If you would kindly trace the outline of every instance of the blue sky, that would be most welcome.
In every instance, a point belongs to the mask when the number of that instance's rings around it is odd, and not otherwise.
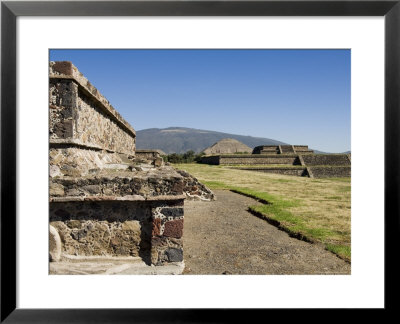
[[[308,144],[311,148],[328,152],[342,152],[350,150],[351,102],[351,54],[350,50],[50,50],[50,61],[67,60],[72,62],[111,103],[130,124],[137,130],[149,128],[163,128],[177,126],[218,131],[236,134],[270,138],[293,144]]]

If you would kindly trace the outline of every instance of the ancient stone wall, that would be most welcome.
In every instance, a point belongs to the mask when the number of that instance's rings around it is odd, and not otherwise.
[[[308,145],[262,145],[254,148],[252,154],[290,154],[288,153],[296,154],[294,153],[301,154],[309,154],[313,153],[313,151],[308,149]]]
[[[50,248],[50,261],[66,261],[72,257],[92,259],[96,257],[108,258],[125,257],[129,260],[139,257],[148,264],[159,265],[183,261],[183,208],[185,183],[182,176],[171,167],[153,164],[143,166],[135,158],[135,131],[110,104],[70,62],[50,62],[50,117],[49,126],[50,148],[49,154],[50,174],[49,182]],[[151,153],[152,162],[162,158]]]
[[[124,171],[102,171],[93,175],[77,177],[54,177],[50,182],[50,225],[57,229],[62,240],[62,255],[99,256],[113,257],[118,256],[139,256],[147,262],[157,265],[161,265],[167,262],[181,262],[183,257],[183,246],[181,238],[183,231],[183,202],[185,198],[183,192],[184,184],[183,177],[169,166],[163,168],[140,172]]]
[[[157,151],[153,150],[136,150],[136,157],[143,159],[153,160],[154,159],[158,157],[160,157],[160,155]]]
[[[185,171],[181,170],[176,170],[183,178],[183,184],[184,182],[183,190],[184,194],[185,194],[187,199],[190,200],[197,200],[210,201],[215,200],[215,196],[213,192],[211,190],[201,183],[194,177]]]
[[[50,180],[50,193],[51,197],[62,197],[73,198],[77,201],[94,196],[102,197],[106,196],[111,200],[116,200],[120,197],[128,196],[137,200],[140,196],[142,200],[153,197],[158,197],[167,195],[172,197],[182,195],[184,185],[182,176],[177,173],[172,167],[163,167],[163,169],[138,172],[122,171],[104,171],[93,175],[77,177],[56,177]]]
[[[129,169],[132,165],[133,161],[128,159],[127,157],[119,153],[110,153],[104,150],[83,149],[76,147],[65,147],[61,146],[57,148],[53,146],[49,152],[50,174],[51,177],[67,176],[77,177],[89,174],[93,174],[98,171],[104,169],[117,169],[124,170]]]
[[[149,264],[161,265],[166,262],[183,262],[182,240],[183,228],[183,199],[179,200],[155,201],[148,202],[123,200],[117,201],[102,200],[89,202],[79,201],[54,202],[50,207],[50,225],[57,229],[62,242],[62,253],[66,255],[93,256],[125,256],[140,257]]]
[[[202,156],[200,162],[203,163],[213,165],[219,165],[220,163],[220,157],[222,156],[216,155],[214,156]]]
[[[248,155],[240,154],[242,155],[228,155],[210,156],[206,156],[202,157],[201,162],[204,163],[218,165],[236,165],[267,164],[280,164],[299,165],[300,163],[298,157],[295,155],[266,155],[260,155],[256,154]]]
[[[250,155],[232,156],[228,156],[222,155],[220,158],[220,165],[227,164],[283,164],[295,165],[299,164],[297,156],[289,155],[270,156]]]
[[[204,163],[218,165],[265,165],[267,167],[249,168],[244,167],[239,169],[254,171],[289,175],[306,176],[318,178],[323,177],[350,177],[351,154],[313,154],[308,148],[308,146],[294,146],[301,150],[307,150],[302,155],[292,154],[263,154],[264,148],[272,152],[275,146],[261,146],[255,148],[252,155],[222,155],[206,156],[202,157],[201,162]],[[291,165],[301,165],[305,167],[300,169],[288,166]],[[266,165],[278,164],[283,165],[278,167],[268,167]],[[284,149],[290,149],[288,146]],[[284,167],[286,164],[288,167]]]
[[[95,149],[101,149],[131,155],[135,155],[135,139],[136,135],[133,129],[115,110],[108,102],[70,62],[50,62],[50,94],[49,98],[50,114],[50,145],[55,144],[66,143],[77,146]]]
[[[301,156],[303,157],[304,163],[308,166],[329,165],[338,165],[336,166],[350,165],[351,163],[347,155],[345,154],[319,154],[307,155],[309,154]]]
[[[261,172],[279,174],[295,176],[308,176],[308,172],[307,172],[306,168],[294,168],[296,169],[290,168],[273,168],[269,167],[271,168],[240,168],[240,170],[244,170]]]
[[[135,160],[143,162],[152,164],[156,166],[161,166],[165,163],[164,162],[158,151],[154,150],[136,150],[135,156]]]
[[[314,178],[318,178],[337,177],[350,177],[351,175],[351,167],[349,166],[324,166],[322,167],[308,167],[308,168],[311,172]]]
[[[307,145],[294,145],[294,149],[296,153],[301,154],[311,154],[315,151],[309,149]]]

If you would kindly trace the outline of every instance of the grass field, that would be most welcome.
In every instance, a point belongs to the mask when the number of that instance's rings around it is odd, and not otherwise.
[[[351,182],[350,178],[339,178],[317,179],[256,172],[252,171],[238,170],[234,168],[201,164],[175,164],[174,167],[187,171],[211,189],[227,189],[256,198],[265,203],[261,205],[248,206],[250,210],[260,216],[279,225],[283,229],[295,236],[312,241],[323,243],[328,250],[349,261],[351,260]]]

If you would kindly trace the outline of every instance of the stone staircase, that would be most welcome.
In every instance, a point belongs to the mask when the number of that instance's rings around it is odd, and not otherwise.
[[[281,154],[292,154],[290,153],[294,154],[295,152],[295,151],[292,145],[280,145]]]

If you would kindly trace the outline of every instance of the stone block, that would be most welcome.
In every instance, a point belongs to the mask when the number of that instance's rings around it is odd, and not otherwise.
[[[161,220],[160,218],[156,218],[153,220],[152,231],[152,237],[159,236],[161,236]]]
[[[60,184],[51,182],[49,188],[49,192],[50,196],[56,196],[56,197],[60,196],[64,196],[64,186]]]
[[[52,226],[50,224],[49,229],[49,257],[51,262],[55,262],[60,260],[61,256],[61,240],[57,230]]]
[[[101,186],[99,185],[86,185],[88,186],[83,186],[82,189],[87,192],[91,194],[97,194],[101,193]]]
[[[183,253],[182,249],[172,248],[168,248],[165,253],[167,257],[169,262],[179,262],[183,261]]]
[[[122,223],[122,230],[127,231],[136,232],[140,232],[141,228],[140,222],[138,221],[124,221],[126,222]]]
[[[183,233],[183,219],[177,219],[179,220],[167,221],[164,225],[164,230],[163,235],[167,237],[180,238],[182,237]]]
[[[56,72],[66,75],[72,75],[73,72],[72,67],[72,63],[68,61],[57,61],[52,65],[52,69]]]
[[[182,217],[184,214],[184,212],[183,208],[179,208],[180,207],[176,208],[162,208],[160,211],[164,216],[169,217]]]

